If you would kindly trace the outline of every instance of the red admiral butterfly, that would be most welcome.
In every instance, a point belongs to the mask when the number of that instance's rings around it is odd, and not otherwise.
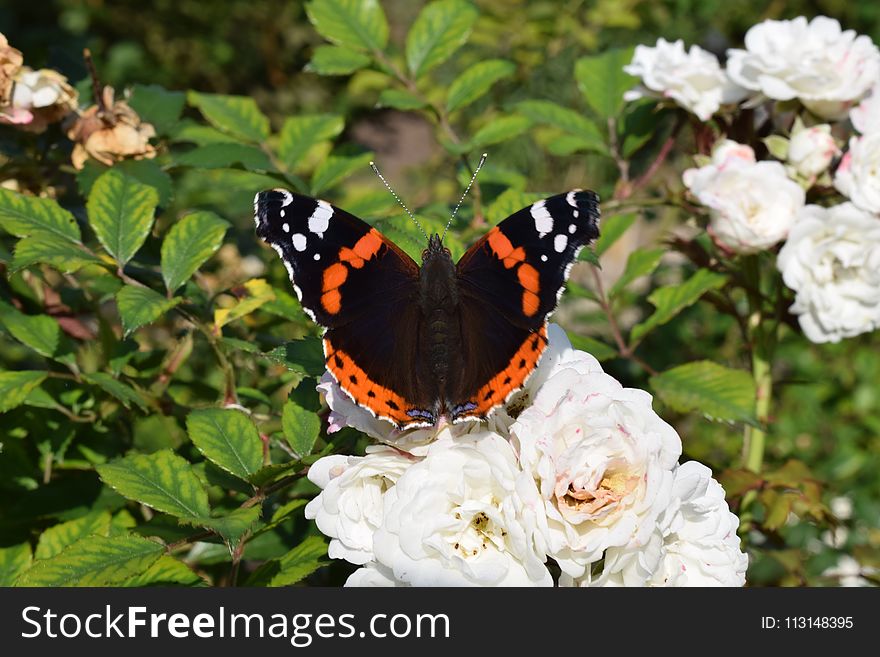
[[[595,192],[576,190],[544,199],[511,215],[471,246],[456,264],[437,233],[429,238],[420,266],[399,247],[362,220],[326,202],[280,189],[259,192],[254,199],[256,234],[279,252],[301,304],[314,321],[325,328],[323,344],[328,371],[355,403],[402,429],[430,426],[443,416],[454,423],[482,419],[524,385],[547,346],[547,316],[555,309],[571,267],[580,249],[599,236],[599,201]]]

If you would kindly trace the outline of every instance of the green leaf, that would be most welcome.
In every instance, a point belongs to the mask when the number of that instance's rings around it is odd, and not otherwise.
[[[159,206],[167,206],[170,202],[174,192],[172,180],[170,176],[156,159],[128,159],[114,164],[112,168],[146,185],[154,187],[159,192]],[[95,181],[110,168],[93,160],[89,160],[81,171],[77,175],[77,184],[82,195],[87,197],[90,193]]]
[[[280,558],[265,563],[256,570],[247,581],[247,586],[287,586],[297,583],[324,565],[323,559],[327,552],[327,547],[322,538],[317,536],[309,536],[296,547]]]
[[[95,372],[88,374],[83,374],[83,379],[88,382],[99,387],[122,403],[125,408],[130,408],[133,403],[146,412],[148,408],[142,396],[134,389],[130,386],[116,379],[109,374],[101,372]]]
[[[47,529],[40,535],[34,557],[38,560],[47,559],[59,554],[63,549],[88,536],[109,536],[112,517],[109,511],[103,510],[96,510],[82,517],[55,525]]]
[[[163,450],[150,454],[133,454],[109,463],[95,466],[103,481],[123,496],[190,522],[211,516],[206,490],[195,473],[190,463],[170,450]]]
[[[158,203],[158,191],[151,186],[145,185],[115,169],[109,169],[96,180],[88,197],[87,208],[90,224],[99,240],[106,250],[122,267],[129,261],[143,244],[147,237],[153,224],[156,207]]]
[[[98,264],[102,261],[90,254],[77,244],[68,240],[48,233],[39,233],[31,237],[25,237],[16,244],[11,269],[15,272],[35,264],[48,264],[65,273],[73,272],[89,264]]]
[[[236,294],[236,300],[233,305],[214,309],[214,323],[218,333],[220,328],[233,321],[249,314],[274,298],[274,292],[272,287],[268,285],[264,279],[251,279],[243,284],[243,291]]]
[[[377,105],[380,107],[388,107],[404,111],[419,109],[426,106],[426,101],[419,97],[407,91],[392,88],[383,90],[380,94]]]
[[[527,117],[519,115],[510,115],[496,118],[478,130],[469,143],[471,149],[481,148],[490,145],[509,140],[521,134],[527,130],[531,123]]]
[[[80,230],[72,214],[59,206],[57,202],[51,199],[28,197],[12,191],[0,188],[0,227],[19,238],[36,235],[49,235],[70,242],[79,242],[81,238]]]
[[[370,64],[372,60],[369,56],[342,46],[323,45],[316,48],[306,69],[321,75],[347,75],[365,67]]]
[[[624,72],[623,67],[631,63],[633,48],[608,50],[598,55],[580,58],[576,63],[575,74],[578,86],[587,102],[603,120],[617,117],[621,114],[624,104],[623,94],[636,84],[636,78]]]
[[[254,146],[238,143],[215,143],[201,146],[177,156],[175,161],[176,165],[207,169],[224,168],[230,168],[239,165],[248,170],[269,171],[273,169],[271,162],[266,153]]]
[[[216,517],[199,519],[198,524],[217,531],[225,541],[235,547],[240,541],[243,535],[253,527],[259,520],[261,511],[259,506],[245,508],[238,508],[226,515]]]
[[[704,269],[700,269],[689,279],[680,285],[660,287],[650,294],[648,299],[655,307],[654,313],[645,321],[633,327],[631,334],[631,342],[636,343],[650,331],[659,326],[669,321],[684,309],[695,303],[705,292],[722,287],[726,281],[726,276]]]
[[[154,321],[183,300],[179,298],[168,299],[149,288],[143,288],[126,285],[117,292],[116,296],[117,306],[122,322],[124,333],[126,337],[138,328]]]
[[[260,111],[254,99],[249,97],[201,93],[189,90],[187,97],[189,104],[198,108],[208,121],[216,128],[240,139],[251,142],[262,142],[270,135],[269,119]]]
[[[128,587],[171,586],[175,585],[184,586],[202,586],[206,582],[182,562],[168,555],[163,555],[154,562],[147,570],[117,584],[117,586]]]
[[[25,315],[12,306],[0,301],[0,321],[13,337],[41,355],[50,358],[56,353],[60,338],[60,327],[55,319],[47,315]]]
[[[437,0],[426,5],[416,19],[407,35],[406,44],[406,59],[409,70],[414,77],[419,77],[446,60],[467,41],[478,15],[477,10],[469,3],[462,0]]]
[[[755,394],[755,386],[750,373],[742,370],[731,369],[710,361],[697,361],[676,367],[651,377],[650,384],[664,402],[679,412],[698,411],[709,419],[728,421],[739,421],[757,425],[754,414]]]
[[[252,485],[262,487],[277,480],[286,475],[293,469],[301,467],[301,463],[297,460],[284,463],[267,465],[261,468],[258,472],[251,476],[249,480]]]
[[[607,149],[603,135],[596,124],[578,112],[546,100],[526,100],[516,104],[516,108],[519,113],[527,117],[535,123],[551,125],[567,133],[578,137],[578,149],[590,150],[606,154]]]
[[[320,431],[321,425],[320,420],[316,414],[303,408],[292,401],[287,401],[283,407],[282,418],[282,427],[286,440],[299,458],[306,456],[311,453]]]
[[[617,350],[610,346],[591,337],[570,333],[568,337],[573,347],[591,354],[599,361],[605,361],[617,357]]]
[[[779,135],[770,135],[762,140],[770,153],[773,157],[784,162],[788,159],[788,155],[790,143],[789,140]]]
[[[655,249],[637,249],[629,254],[624,271],[618,279],[609,290],[609,296],[613,296],[617,294],[637,278],[651,274],[657,268],[664,253],[666,253],[666,249],[662,248]]]
[[[226,221],[209,211],[198,211],[186,215],[172,227],[164,239],[161,248],[161,271],[167,290],[172,293],[188,280],[197,269],[220,248],[229,225]]]
[[[473,65],[457,77],[450,86],[447,96],[446,106],[449,113],[467,106],[488,92],[493,85],[500,80],[512,76],[516,69],[515,65],[509,61],[498,59],[491,59]]]
[[[198,145],[203,145],[219,143],[240,143],[238,139],[221,131],[190,119],[182,119],[174,129],[172,133],[172,137],[175,142],[190,143],[194,143]]]
[[[547,197],[547,195],[539,193],[528,193],[513,189],[507,189],[498,196],[486,210],[486,217],[489,224],[494,225],[520,210],[529,206],[534,203]]]
[[[280,135],[278,147],[278,154],[290,171],[296,169],[307,152],[318,143],[332,139],[339,135],[344,127],[344,121],[341,116],[330,114],[315,114],[311,115],[301,115],[288,118],[283,125]]]
[[[631,227],[638,217],[638,213],[629,213],[627,214],[615,214],[602,218],[601,229],[601,233],[595,244],[595,254],[600,257],[604,253]]]
[[[357,50],[372,51],[384,49],[388,41],[388,24],[381,6],[377,0],[312,0],[306,4],[306,12],[309,19],[319,33],[331,42]]]
[[[152,124],[159,134],[167,134],[178,121],[182,112],[186,99],[185,93],[176,91],[170,91],[158,85],[150,85],[134,84],[128,104],[135,110],[142,120]]]
[[[319,377],[324,373],[326,366],[321,339],[309,336],[299,340],[290,341],[264,354],[264,357],[284,365],[289,369],[312,377]]]
[[[289,501],[278,508],[273,514],[269,522],[259,529],[259,533],[263,533],[271,530],[290,520],[291,517],[299,512],[309,501],[300,497]]]
[[[373,158],[373,154],[369,152],[355,156],[329,156],[315,171],[311,180],[311,194],[315,195],[334,186],[357,171],[366,169]]]
[[[21,544],[0,548],[0,587],[9,587],[13,585],[18,577],[30,567],[32,560],[31,548],[29,543],[21,543]]]
[[[111,537],[86,537],[51,558],[35,562],[17,581],[17,586],[105,586],[119,582],[148,569],[163,554],[164,546],[160,543],[134,535],[122,535]]]
[[[46,377],[46,373],[39,371],[0,371],[0,413],[4,413],[22,404],[31,392],[41,384]]]
[[[258,432],[250,418],[242,412],[234,409],[207,409],[192,411],[187,418],[187,431],[191,440],[205,457],[226,471],[244,480],[259,470],[263,464],[263,445]]]

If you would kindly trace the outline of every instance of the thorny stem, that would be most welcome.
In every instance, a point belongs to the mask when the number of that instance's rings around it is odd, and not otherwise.
[[[109,112],[104,101],[103,90],[103,86],[100,82],[90,50],[86,47],[83,51],[84,60],[91,79],[96,106],[98,106],[100,118],[109,125],[113,125],[115,122],[111,112]]]

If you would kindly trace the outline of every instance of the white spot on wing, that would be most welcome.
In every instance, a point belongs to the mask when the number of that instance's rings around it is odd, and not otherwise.
[[[291,240],[294,247],[297,251],[301,252],[305,250],[307,245],[307,240],[306,236],[300,233],[297,233],[292,236]]]
[[[282,228],[285,233],[289,233],[290,232],[290,228],[289,224],[285,222],[284,224],[283,222]]]
[[[553,219],[546,207],[544,201],[540,201],[531,205],[530,213],[534,220],[536,230],[539,232],[539,237],[542,238],[553,230]]]
[[[278,189],[274,190],[282,194],[284,198],[282,202],[282,207],[285,207],[293,202],[293,195],[288,191],[284,189]]]
[[[546,254],[542,254],[541,257],[542,262],[547,262],[548,258]]]
[[[577,204],[575,198],[576,192],[581,190],[574,190],[567,193],[566,198],[567,203],[571,206],[576,208]]]
[[[285,217],[285,210],[283,209],[280,210],[280,215],[282,218]]]
[[[323,238],[323,234],[328,228],[330,219],[333,214],[333,209],[327,202],[319,200],[315,210],[308,220],[308,225],[309,231]]]
[[[574,210],[573,213],[574,218],[578,218],[579,214],[579,212],[578,210]]]
[[[321,257],[319,253],[315,253],[314,256],[314,260],[316,261],[318,261],[322,258]]]
[[[574,234],[576,232],[577,228],[578,227],[574,224],[570,224],[568,229],[570,234]]]
[[[559,253],[563,253],[567,246],[568,239],[566,235],[562,234],[557,234],[554,239],[554,247],[555,251]]]

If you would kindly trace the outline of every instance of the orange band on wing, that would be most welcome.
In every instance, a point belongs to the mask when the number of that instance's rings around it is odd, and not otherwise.
[[[344,283],[348,275],[348,268],[344,265],[340,263],[334,263],[325,269],[323,275],[323,286],[322,290],[325,292],[338,288]]]
[[[339,261],[346,262],[356,269],[362,268],[365,262],[375,256],[381,248],[383,241],[380,233],[373,227],[369,232],[361,237],[352,248],[344,247],[339,250]]]
[[[321,303],[325,311],[332,315],[337,314],[341,308],[341,292],[337,289],[333,289],[323,294],[321,298]]]

